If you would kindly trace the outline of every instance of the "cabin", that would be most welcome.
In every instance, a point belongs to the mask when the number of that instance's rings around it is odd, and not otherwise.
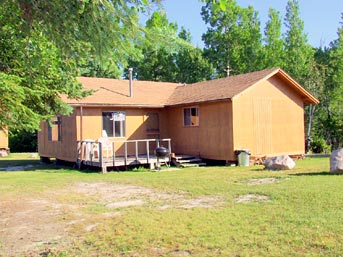
[[[80,100],[61,98],[74,108],[71,116],[57,116],[50,124],[42,121],[38,139],[38,147],[41,158],[55,158],[59,160],[96,165],[103,168],[142,163],[156,163],[154,156],[154,149],[159,146],[163,146],[176,155],[193,155],[205,159],[233,162],[238,161],[234,150],[249,149],[253,156],[301,155],[305,153],[304,106],[310,104],[319,104],[318,100],[280,68],[276,68],[191,84],[182,84],[161,82],[139,81],[80,77],[79,81],[84,88],[96,90],[93,94]]]
[[[7,153],[9,152],[8,143],[8,130],[6,129],[2,130],[0,130],[0,151],[3,152],[3,151]]]

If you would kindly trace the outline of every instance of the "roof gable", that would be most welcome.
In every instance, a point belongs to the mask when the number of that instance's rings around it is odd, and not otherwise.
[[[204,102],[226,100],[230,99],[237,95],[266,77],[271,74],[275,74],[278,69],[269,69],[265,70],[223,78],[201,82],[196,83],[188,85],[181,86],[177,88],[168,100],[167,105],[178,105]]]

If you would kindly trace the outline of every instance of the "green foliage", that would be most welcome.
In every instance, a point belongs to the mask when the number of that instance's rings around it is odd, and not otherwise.
[[[342,88],[343,80],[343,37],[343,30],[341,26],[338,30],[338,38],[329,45],[331,46],[323,49],[318,49],[315,56],[318,66],[321,67],[320,72],[321,77],[319,87],[321,91],[319,96],[321,103],[318,107],[315,128],[315,134],[320,135],[331,145],[332,149],[336,149],[342,147],[343,137],[343,112],[342,105],[343,97],[342,99],[343,86]],[[343,15],[342,20],[343,22]]]
[[[136,56],[140,53],[134,47],[136,41],[143,37],[145,32],[138,23],[139,13],[144,11],[150,2],[146,0],[120,1],[80,1],[74,0],[61,2],[56,0],[49,1],[41,0],[34,1],[28,0],[3,0],[0,7],[0,83],[1,87],[0,110],[0,127],[7,126],[11,129],[20,129],[33,130],[38,128],[40,120],[48,120],[56,114],[67,114],[71,113],[71,108],[61,101],[59,97],[62,93],[71,98],[81,98],[92,92],[84,91],[76,79],[79,74],[78,67],[88,66],[98,68],[97,75],[101,74],[108,70],[112,76],[117,76],[119,68],[126,65],[129,56]],[[88,70],[89,75],[95,74]]]
[[[269,19],[266,24],[264,32],[265,36],[263,40],[265,44],[263,50],[263,55],[264,55],[263,59],[264,63],[263,66],[264,68],[283,67],[284,65],[284,41],[281,37],[281,24],[280,13],[271,7],[269,10]]]
[[[304,23],[300,17],[299,4],[298,0],[289,0],[287,4],[286,10],[285,25],[287,29],[285,37],[285,42],[284,69],[295,79],[302,84],[304,84],[306,75],[310,72],[310,66],[313,61],[314,51],[307,41],[307,36],[304,32]]]
[[[23,130],[24,131],[11,131],[9,137],[9,146],[11,153],[26,152],[36,152],[38,151],[37,146],[37,131],[32,132]]]
[[[315,137],[311,140],[310,149],[313,153],[327,153],[325,154],[331,153],[331,148],[326,142],[323,138],[319,137]]]
[[[226,1],[224,9],[222,1],[216,1],[208,0],[202,8],[201,14],[204,21],[209,27],[203,35],[203,39],[205,44],[205,56],[209,59],[216,69],[217,77],[221,77],[226,76],[228,67],[232,70],[233,74],[239,74],[254,71],[261,66],[261,51],[262,47],[261,40],[260,24],[257,13],[252,6],[245,8],[238,6],[235,0]]]
[[[180,32],[174,40],[175,44],[171,44],[171,42],[164,44],[148,41],[144,41],[140,44],[137,45],[137,49],[141,49],[142,57],[137,59],[131,57],[129,65],[134,68],[134,77],[140,80],[191,83],[209,79],[213,73],[213,68],[203,56],[203,51],[199,48],[191,45],[191,37],[190,32],[182,28]],[[146,25],[146,30],[151,31],[159,31],[159,33],[168,33],[171,35],[177,35],[178,26],[174,23],[169,23],[166,14],[162,12],[155,12],[147,22]]]

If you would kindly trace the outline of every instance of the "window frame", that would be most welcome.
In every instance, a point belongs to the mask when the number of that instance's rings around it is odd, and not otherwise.
[[[62,141],[62,121],[61,116],[54,116],[51,120],[51,122],[48,122],[48,141],[53,142],[57,142]],[[56,134],[57,136],[57,138],[55,138]],[[55,136],[53,136],[54,134]]]
[[[183,121],[183,126],[186,127],[198,127],[200,123],[200,111],[198,106],[189,106],[191,107],[187,107],[183,108],[182,113]],[[192,121],[192,116],[195,117],[196,117],[195,120],[196,121],[194,125]],[[189,113],[190,115],[187,117],[186,116],[186,110],[190,110]],[[195,114],[197,115],[192,115],[192,109],[195,109]],[[186,118],[188,118],[189,118],[188,122],[186,122]]]
[[[102,131],[106,131],[108,137],[115,138],[125,138],[126,136],[126,112],[124,111],[102,111]],[[112,120],[112,125],[109,126],[112,128],[112,133],[108,133],[106,126],[104,126],[104,122],[105,122],[104,118],[108,116],[105,116],[106,113],[110,113],[112,114],[112,118],[114,119],[114,115],[113,114],[115,113],[124,115],[124,120],[120,120],[118,121]],[[116,122],[119,122],[120,131],[119,136],[116,136]],[[111,120],[110,118],[109,120]]]

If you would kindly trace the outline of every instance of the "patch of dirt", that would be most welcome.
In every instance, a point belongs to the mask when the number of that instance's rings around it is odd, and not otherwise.
[[[250,179],[247,183],[247,185],[256,185],[267,184],[278,183],[287,179],[286,177],[286,179],[278,178],[261,178],[259,179]]]
[[[238,203],[257,203],[266,202],[270,202],[270,201],[269,197],[265,195],[253,194],[245,194],[247,195],[242,195],[235,198],[235,202]]]
[[[224,204],[224,199],[216,196],[206,196],[190,198],[188,194],[183,192],[175,194],[157,191],[149,188],[130,185],[121,185],[103,182],[99,183],[75,183],[64,189],[60,190],[50,190],[45,192],[39,197],[13,199],[6,201],[0,201],[0,256],[6,257],[15,256],[46,256],[46,252],[53,248],[59,249],[72,244],[73,240],[77,239],[72,231],[75,226],[82,229],[86,232],[90,232],[97,229],[100,220],[108,218],[112,219],[120,216],[125,209],[145,205],[160,211],[172,208],[188,209],[191,208],[208,208],[219,207]],[[94,206],[102,208],[97,220],[94,214],[88,210]]]

